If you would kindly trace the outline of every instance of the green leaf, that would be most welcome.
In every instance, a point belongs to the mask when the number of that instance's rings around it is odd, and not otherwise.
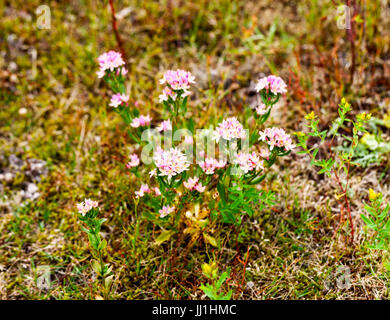
[[[89,232],[88,235],[89,240],[92,247],[96,250],[98,250],[99,243],[98,240],[94,234]]]
[[[386,270],[389,271],[390,271],[390,261],[385,261],[387,262],[383,262],[385,263],[383,264]]]
[[[111,275],[111,276],[106,277],[104,281],[105,287],[107,291],[110,287],[112,283],[114,276],[115,275]]]
[[[230,272],[230,269],[228,269],[228,270],[222,273],[216,285],[216,286],[218,290],[229,276]]]
[[[217,185],[217,189],[221,198],[222,201],[225,206],[227,200],[226,198],[226,194],[224,185],[219,181]]]
[[[166,241],[168,241],[176,232],[173,230],[165,230],[163,231],[162,231],[160,235],[159,235],[155,241],[155,243],[159,245]]]
[[[228,290],[230,291],[224,296],[219,299],[221,300],[230,300],[232,296],[232,290]]]
[[[101,267],[98,261],[96,260],[92,260],[91,265],[92,265],[92,269],[98,274],[101,274]]]
[[[206,295],[208,297],[213,300],[216,300],[217,297],[215,296],[213,288],[211,287],[207,284],[206,286],[202,284],[201,284],[200,288]]]
[[[98,250],[103,250],[105,249],[107,245],[107,241],[105,239],[101,241],[98,247]]]
[[[362,214],[361,213],[361,217],[362,219],[369,228],[374,229],[375,229],[375,225],[373,221],[368,217]]]
[[[215,238],[210,235],[206,233],[204,233],[203,236],[206,242],[210,244],[215,247],[218,247],[218,244]]]

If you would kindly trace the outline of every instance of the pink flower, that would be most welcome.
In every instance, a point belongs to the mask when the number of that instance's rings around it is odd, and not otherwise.
[[[135,167],[139,165],[140,164],[140,160],[137,154],[133,154],[129,156],[131,161],[126,164],[126,167],[129,169],[133,167]]]
[[[184,143],[188,145],[192,145],[193,143],[193,137],[191,136],[185,136],[184,141]]]
[[[279,77],[272,75],[270,75],[270,76],[262,78],[257,83],[255,88],[257,92],[259,92],[264,89],[268,91],[270,90],[273,94],[277,95],[278,94],[282,94],[287,92],[287,86],[283,80]]]
[[[195,187],[195,191],[196,189],[199,193],[203,193],[205,191],[206,187],[207,186],[203,186],[202,183],[198,183]]]
[[[117,93],[112,96],[111,101],[109,105],[115,108],[122,104],[122,103],[126,103],[129,99],[129,96],[123,94]]]
[[[150,125],[151,120],[152,120],[150,116],[149,115],[145,116],[141,115],[140,117],[136,118],[135,117],[130,125],[135,128],[142,126],[145,126]]]
[[[161,192],[159,188],[158,187],[154,187],[154,191],[156,196],[160,196],[161,194]]]
[[[269,157],[271,153],[269,150],[270,149],[261,149],[259,155],[264,159],[269,160]]]
[[[129,71],[125,68],[123,67],[118,69],[117,69],[116,73],[117,77],[119,75],[125,76],[128,72]]]
[[[177,71],[171,70],[169,70],[164,73],[163,77],[160,81],[161,84],[167,83],[170,87],[171,89],[176,91],[178,90],[182,90],[186,91],[190,88],[190,84],[195,82],[195,77],[189,72],[179,69],[175,70]],[[189,92],[186,93],[189,94]]]
[[[103,78],[105,75],[105,70],[104,69],[100,69],[100,70],[96,72],[96,73],[98,77],[99,78]]]
[[[273,150],[274,147],[284,148],[286,151],[291,150],[295,147],[290,136],[282,129],[273,127],[274,128],[267,128],[263,131],[265,132],[259,131],[260,136],[259,140],[266,141],[270,147],[270,150]]]
[[[93,208],[97,208],[98,206],[98,202],[87,198],[84,201],[84,202],[79,203],[76,205],[79,213],[83,215],[84,217],[86,213],[87,213]]]
[[[163,132],[167,131],[171,131],[172,129],[172,125],[170,120],[164,120],[164,122],[163,120],[157,129],[160,133],[162,130]]]
[[[264,169],[263,162],[255,152],[250,153],[246,153],[243,152],[236,154],[236,158],[234,161],[234,163],[239,165],[240,169],[245,173],[247,173],[253,170],[255,170]]]
[[[159,210],[160,216],[160,218],[163,218],[173,212],[174,212],[175,208],[174,206],[163,206],[163,208]]]
[[[188,180],[183,183],[185,188],[190,189],[188,190],[193,190],[196,186],[199,180],[199,178],[197,177],[192,177],[194,178],[189,178]]]
[[[137,198],[143,197],[145,194],[146,193],[150,193],[151,191],[148,185],[146,184],[142,184],[140,188],[140,190],[135,192]]]
[[[105,73],[106,70],[113,71],[121,66],[125,64],[125,63],[122,58],[120,53],[111,50],[111,51],[102,54],[98,57],[98,61],[100,69],[97,73],[98,77],[100,78],[104,77]]]
[[[222,121],[218,126],[214,132],[214,137],[217,142],[222,138],[229,141],[232,139],[239,138],[244,138],[246,137],[246,133],[242,125],[237,119],[236,117],[232,117]]]
[[[169,181],[172,176],[178,175],[184,171],[188,170],[190,165],[184,153],[182,153],[179,149],[175,148],[171,148],[170,150],[164,151],[160,147],[155,153],[153,159],[159,171],[159,176],[167,176]]]
[[[255,110],[258,115],[263,115],[267,113],[268,109],[264,103],[260,103],[260,105],[256,107],[256,109]]]
[[[154,169],[149,172],[149,176],[150,178],[157,175],[157,169],[156,168]]]
[[[206,158],[205,161],[201,161],[199,164],[199,165],[203,170],[206,174],[214,174],[215,170],[218,169],[222,168],[226,165],[226,161],[221,160],[219,161],[213,158]]]
[[[159,101],[160,103],[164,101],[168,101],[169,97],[171,97],[175,102],[177,95],[177,94],[168,87],[166,87],[163,89],[163,93],[159,96]]]
[[[183,183],[185,188],[186,188],[191,191],[194,190],[195,190],[201,193],[205,191],[206,187],[202,185],[202,183],[197,181],[199,181],[199,178],[195,176],[196,177],[190,178],[185,182]]]

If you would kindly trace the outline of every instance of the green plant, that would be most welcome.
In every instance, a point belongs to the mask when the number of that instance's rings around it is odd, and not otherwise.
[[[230,267],[218,277],[218,268],[216,262],[212,261],[210,264],[204,263],[202,266],[202,271],[205,276],[212,282],[200,285],[200,288],[206,295],[209,298],[213,300],[230,300],[232,296],[232,290],[228,290],[228,292],[226,288],[223,288],[223,285],[228,278],[230,274]]]
[[[98,218],[99,210],[97,203],[89,199],[85,199],[85,202],[78,204],[79,214],[79,219],[86,225],[81,227],[82,230],[87,233],[91,249],[91,253],[94,258],[91,263],[92,268],[96,273],[101,282],[101,290],[102,290],[104,299],[108,299],[111,285],[113,280],[112,267],[108,264],[104,263],[103,259],[106,252],[107,242],[106,240],[101,238],[100,234],[101,226],[107,220],[104,218],[100,219]]]
[[[390,271],[390,256],[389,258],[390,250],[390,220],[389,211],[390,205],[388,204],[383,207],[383,197],[381,193],[375,193],[373,189],[369,189],[369,197],[370,203],[365,205],[365,209],[368,215],[361,214],[361,217],[367,227],[375,232],[372,240],[368,247],[375,250],[381,250],[385,251],[384,264],[387,271]]]
[[[311,165],[321,168],[317,174],[325,174],[329,177],[333,177],[337,184],[338,194],[336,197],[340,202],[342,214],[347,209],[351,232],[351,242],[353,242],[354,236],[354,227],[351,212],[350,200],[348,192],[349,188],[349,178],[351,165],[358,165],[352,161],[359,143],[359,135],[367,131],[364,127],[365,123],[371,118],[371,114],[362,113],[357,115],[355,122],[347,117],[347,113],[351,111],[351,106],[343,97],[338,109],[339,117],[333,121],[330,130],[319,131],[319,118],[312,112],[304,117],[309,122],[305,125],[310,130],[307,134],[303,132],[296,132],[299,141],[298,145],[303,149],[299,154],[308,154],[311,159]],[[342,151],[332,147],[335,137],[343,139],[346,144]],[[346,128],[348,123],[352,125],[352,136],[347,136],[339,131]],[[327,157],[319,159],[318,155],[319,149],[324,146],[328,152]],[[309,137],[316,138],[320,140],[318,144],[308,145]],[[339,217],[342,219],[342,215]]]

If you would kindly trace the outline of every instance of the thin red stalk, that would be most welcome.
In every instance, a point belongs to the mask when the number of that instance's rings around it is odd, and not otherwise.
[[[246,269],[248,261],[249,255],[249,247],[248,245],[247,252],[245,262],[243,268],[243,276],[241,286],[241,291],[243,290],[245,282]]]
[[[351,243],[353,243],[354,239],[354,228],[351,211],[348,198],[347,195],[347,184],[345,189],[344,189],[338,176],[335,170],[333,170],[337,183],[338,183],[342,193],[344,194],[343,196],[346,206],[348,214],[348,218],[351,226]],[[349,173],[349,162],[348,164],[348,175]]]
[[[109,0],[110,7],[111,9],[112,25],[117,43],[119,49],[126,64],[127,60],[125,52],[125,51],[123,48],[123,44],[122,40],[118,31],[117,21],[116,19],[115,10],[113,2],[113,0]]]

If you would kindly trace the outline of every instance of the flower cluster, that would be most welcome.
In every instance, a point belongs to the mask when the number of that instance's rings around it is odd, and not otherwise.
[[[186,188],[191,191],[195,190],[201,193],[205,191],[206,187],[201,184],[203,183],[199,182],[199,177],[197,177],[189,178],[189,179],[183,183],[185,188]]]
[[[138,166],[140,164],[140,160],[137,154],[133,154],[131,155],[130,156],[130,160],[126,165],[126,166],[129,170],[130,168]]]
[[[186,96],[187,95],[191,93],[187,90],[190,88],[190,84],[195,83],[195,77],[189,72],[184,70],[178,69],[176,71],[172,70],[169,70],[164,73],[163,77],[160,81],[161,84],[165,84],[164,83],[168,84],[169,88],[175,91],[183,90]]]
[[[133,119],[131,124],[130,125],[135,128],[142,127],[142,126],[146,126],[150,125],[152,118],[148,115],[145,116],[141,115],[140,117],[136,118]]]
[[[230,118],[223,120],[217,127],[214,133],[214,137],[217,142],[222,138],[229,141],[232,139],[239,138],[245,138],[246,136],[246,132],[242,125],[237,119],[236,117],[230,117]]]
[[[287,92],[287,86],[283,80],[279,77],[272,75],[270,75],[270,76],[262,78],[257,83],[255,88],[257,92],[259,92],[264,89],[271,92],[276,95],[278,94],[282,94]]]
[[[161,194],[160,190],[158,187],[154,187],[152,190],[147,184],[142,184],[139,190],[134,192],[136,196],[136,198],[140,198],[144,196],[146,195],[144,194],[148,194],[152,193],[153,190],[156,196],[160,196]]]
[[[277,128],[273,127],[274,128],[267,128],[263,131],[259,131],[260,138],[258,139],[267,142],[270,147],[270,150],[273,150],[274,147],[284,148],[287,151],[291,150],[295,147],[290,136],[281,128]]]
[[[109,105],[112,107],[116,108],[117,107],[123,103],[127,104],[128,101],[130,96],[118,93],[116,95],[115,93],[112,97]]]
[[[89,212],[92,208],[97,208],[98,206],[98,202],[87,198],[83,201],[85,202],[78,203],[77,206],[78,212],[83,216]]]
[[[268,148],[264,148],[262,149],[261,149],[259,153],[260,157],[262,157],[264,159],[269,160],[270,155],[271,153],[269,149]]]
[[[240,169],[245,173],[247,173],[253,170],[257,170],[264,169],[263,160],[261,160],[259,156],[255,152],[249,153],[241,152],[237,154],[236,153],[236,157],[234,161],[235,164],[239,165]]]
[[[135,194],[137,198],[143,197],[146,193],[151,193],[151,191],[148,185],[146,184],[142,184],[139,191],[136,191]]]
[[[159,171],[159,176],[167,176],[169,181],[173,177],[189,169],[190,164],[184,153],[182,153],[179,149],[175,148],[171,148],[170,150],[165,151],[160,148],[155,152],[153,159]]]
[[[172,124],[170,120],[165,120],[161,122],[157,129],[160,132],[171,131],[172,129]]]
[[[162,209],[159,210],[160,216],[160,218],[163,218],[173,212],[174,212],[175,208],[174,206],[163,206]]]
[[[99,64],[100,70],[97,72],[98,78],[102,78],[106,75],[106,70],[113,71],[117,69],[117,74],[121,74],[123,75],[127,73],[127,70],[124,68],[116,69],[124,65],[125,64],[120,53],[111,50],[111,51],[101,54],[97,59]]]
[[[206,158],[205,161],[201,161],[199,164],[199,165],[205,173],[209,175],[214,174],[215,170],[223,168],[226,164],[226,161],[222,160],[219,161],[213,158]]]
[[[162,94],[159,97],[159,101],[160,103],[164,101],[168,101],[170,96],[175,102],[177,95],[173,90],[172,91],[169,87],[165,87],[163,90]]]
[[[255,109],[255,110],[258,115],[262,115],[266,114],[268,110],[267,106],[263,103],[260,103]]]

